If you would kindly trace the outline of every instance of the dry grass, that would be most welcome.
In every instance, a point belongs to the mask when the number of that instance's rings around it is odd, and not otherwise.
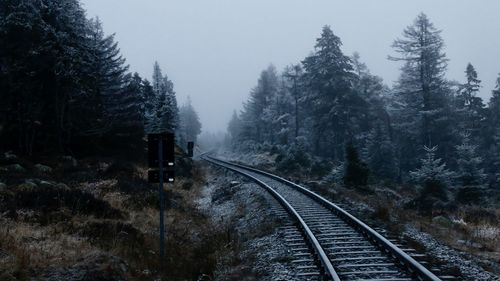
[[[57,226],[38,226],[30,224],[1,219],[0,223],[3,227],[0,230],[0,249],[7,253],[8,258],[2,260],[0,270],[6,270],[13,269],[14,276],[26,275],[29,268],[44,268],[56,265],[63,267],[71,265],[81,261],[82,257],[88,254],[100,252],[100,250],[81,237],[70,235],[57,231]]]
[[[161,266],[158,255],[159,206],[157,186],[146,183],[146,169],[138,164],[103,162],[94,159],[87,161],[80,161],[80,167],[71,170],[64,175],[56,173],[50,180],[63,180],[70,186],[69,190],[60,190],[56,188],[48,188],[48,193],[40,193],[36,190],[15,190],[15,182],[23,182],[21,178],[12,179],[12,184],[0,197],[0,202],[7,200],[9,209],[0,213],[0,280],[6,273],[18,280],[28,280],[48,270],[64,270],[80,265],[91,270],[109,271],[106,260],[93,258],[102,255],[124,261],[127,266],[126,272],[116,270],[116,277],[128,280],[155,280],[162,276],[168,280],[195,280],[203,274],[212,275],[219,258],[228,251],[228,239],[225,228],[215,224],[206,216],[198,211],[195,202],[199,197],[204,180],[204,172],[195,166],[191,178],[181,178],[173,185],[166,185],[167,199],[167,210],[166,215],[167,233],[166,262]],[[74,200],[72,196],[80,197],[85,200]],[[92,208],[87,208],[87,202],[94,204]],[[37,201],[30,200],[34,194]]]

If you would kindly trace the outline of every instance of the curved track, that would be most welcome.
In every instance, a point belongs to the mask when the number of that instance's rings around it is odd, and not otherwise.
[[[374,230],[338,206],[311,191],[277,176],[249,167],[228,162],[207,156],[201,157],[211,163],[236,172],[252,179],[271,193],[285,209],[295,222],[301,234],[287,239],[291,248],[300,276],[312,280],[378,280],[385,281],[422,280],[440,280],[439,278],[407,254]],[[308,247],[304,247],[304,240]]]

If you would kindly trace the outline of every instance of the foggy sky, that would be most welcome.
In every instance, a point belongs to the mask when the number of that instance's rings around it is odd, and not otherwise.
[[[442,36],[446,44],[445,52],[450,60],[447,78],[463,82],[466,64],[470,62],[475,66],[483,86],[480,95],[488,101],[500,69],[500,0],[471,1],[467,0],[427,0],[423,1],[385,0],[352,0],[348,1],[330,0],[168,0],[81,0],[89,16],[100,16],[106,33],[116,33],[116,39],[131,70],[150,80],[154,61],[158,61],[164,71],[174,83],[179,104],[183,104],[188,94],[200,116],[204,131],[224,131],[234,109],[240,109],[251,88],[255,86],[260,72],[271,63],[279,70],[292,63],[297,63],[310,53],[324,25],[330,25],[334,33],[342,39],[344,54],[350,55],[357,50],[372,73],[381,76],[389,86],[398,78],[400,63],[387,60],[387,56],[395,53],[390,46],[395,39],[401,36],[403,29],[412,23],[420,12],[426,13],[437,28],[443,30]]]

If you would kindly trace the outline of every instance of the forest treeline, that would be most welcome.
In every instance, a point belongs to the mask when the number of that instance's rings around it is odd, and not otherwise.
[[[160,67],[156,62],[151,82],[130,71],[113,35],[105,35],[100,19],[87,17],[78,0],[6,0],[0,2],[0,151],[12,150],[27,155],[42,153],[68,153],[78,155],[88,155],[106,151],[144,147],[144,133],[164,131],[176,131],[179,143],[195,139],[202,129],[198,117],[190,102],[178,109],[172,81],[162,74]]]
[[[437,197],[443,197],[447,187],[456,187],[463,200],[472,200],[482,194],[486,187],[499,188],[500,170],[500,77],[487,105],[477,94],[481,86],[481,81],[472,64],[464,65],[464,80],[459,82],[449,81],[445,78],[447,63],[441,31],[434,26],[423,12],[415,20],[392,45],[395,54],[390,60],[402,62],[399,81],[391,88],[384,84],[381,78],[371,73],[356,52],[353,56],[344,55],[341,49],[341,39],[333,33],[329,26],[325,26],[314,47],[314,51],[299,63],[287,67],[280,73],[271,65],[262,72],[241,112],[234,112],[228,130],[232,147],[238,151],[259,151],[277,154],[276,163],[278,169],[288,172],[302,171],[339,180],[349,185],[366,185],[369,180],[386,180],[401,182],[415,181],[421,184],[425,190],[435,192]]]

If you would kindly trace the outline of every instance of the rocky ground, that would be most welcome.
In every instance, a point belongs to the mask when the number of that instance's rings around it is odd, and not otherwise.
[[[457,267],[461,275],[462,280],[479,280],[483,281],[496,280],[496,281],[500,280],[500,276],[488,271],[484,270],[485,264],[480,264],[480,262],[471,255],[457,251],[445,245],[434,238],[429,233],[424,233],[414,228],[413,226],[407,225],[403,234],[404,236],[417,242],[425,247],[425,252],[429,255],[450,265]],[[498,266],[493,263],[489,262],[491,266]]]
[[[284,242],[284,233],[280,228],[288,219],[277,216],[272,210],[280,207],[274,199],[259,186],[237,175],[212,166],[208,174],[207,183],[203,190],[203,195],[198,201],[200,209],[209,214],[212,220],[217,224],[226,226],[228,230],[228,235],[233,236],[233,250],[230,255],[223,257],[219,260],[217,269],[214,274],[213,280],[298,280],[295,276],[296,272],[290,262],[291,260],[290,254]]]

